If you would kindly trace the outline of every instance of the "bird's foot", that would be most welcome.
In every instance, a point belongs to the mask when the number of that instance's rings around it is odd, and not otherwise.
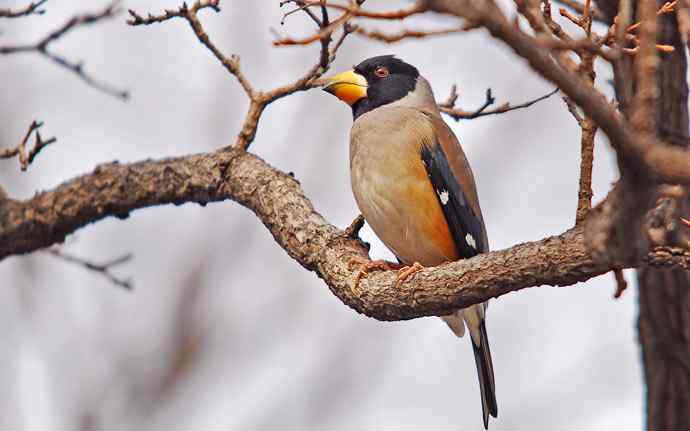
[[[367,277],[370,271],[377,270],[385,271],[392,270],[401,270],[402,265],[384,260],[371,260],[360,257],[353,257],[348,263],[348,269],[352,271],[356,266],[359,269],[355,277],[355,285],[358,285],[362,278]]]
[[[415,262],[410,266],[405,266],[399,269],[397,278],[396,283],[396,288],[398,288],[406,281],[418,272],[424,269],[424,266],[417,262]]]

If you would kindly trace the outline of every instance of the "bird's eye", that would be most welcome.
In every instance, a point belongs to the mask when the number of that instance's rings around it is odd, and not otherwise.
[[[390,73],[389,69],[383,66],[380,66],[375,69],[374,73],[377,77],[382,78],[388,77]]]

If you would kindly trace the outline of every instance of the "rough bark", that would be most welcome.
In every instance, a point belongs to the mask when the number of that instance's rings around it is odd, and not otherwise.
[[[231,199],[252,210],[270,231],[287,253],[307,269],[317,272],[341,300],[359,312],[382,320],[395,320],[440,314],[513,291],[537,285],[570,285],[609,271],[610,266],[593,262],[586,250],[581,227],[574,228],[560,235],[479,256],[475,258],[425,270],[417,274],[399,290],[395,286],[396,272],[390,271],[372,273],[355,286],[354,279],[357,271],[347,267],[353,257],[367,257],[367,246],[330,224],[316,211],[301,191],[298,181],[287,174],[273,168],[256,156],[236,148],[211,153],[156,161],[148,160],[131,164],[111,163],[97,167],[92,173],[74,179],[25,201],[0,200],[0,259],[16,254],[27,253],[64,240],[66,236],[79,228],[108,216],[125,218],[135,209],[156,205],[195,202],[203,205],[208,202]],[[681,261],[687,261],[689,256],[682,256]]]
[[[676,269],[664,269],[644,267],[638,270],[639,300],[639,340],[641,344],[646,388],[646,399],[647,409],[646,426],[648,431],[690,431],[690,272]],[[658,42],[675,46],[675,53],[662,56],[658,71],[659,96],[656,108],[657,132],[665,141],[678,145],[687,146],[688,120],[688,89],[686,77],[687,66],[685,50],[677,31],[677,25],[674,13],[658,18]],[[661,223],[673,226],[680,216],[688,217],[689,204],[686,191],[685,196],[661,198],[661,202],[671,200],[661,215]],[[673,246],[688,241],[688,236],[683,234],[682,228],[676,228],[677,235],[667,235],[665,239]]]
[[[304,267],[317,273],[343,302],[359,312],[381,320],[398,320],[430,315],[440,315],[514,291],[540,285],[572,285],[612,270],[609,263],[593,260],[586,247],[582,227],[576,227],[559,235],[424,270],[397,289],[395,271],[375,272],[355,284],[357,270],[349,267],[351,259],[367,257],[366,245],[327,222],[314,208],[293,177],[273,168],[256,156],[239,149],[227,149],[212,153],[160,160],[150,160],[129,164],[111,163],[97,167],[92,173],[74,179],[25,201],[0,200],[0,259],[17,254],[26,253],[63,241],[67,235],[88,224],[109,216],[125,218],[134,210],[155,205],[210,202],[231,199],[252,210],[273,235],[279,245]],[[647,256],[647,262],[659,265],[688,265],[690,254],[660,248]]]

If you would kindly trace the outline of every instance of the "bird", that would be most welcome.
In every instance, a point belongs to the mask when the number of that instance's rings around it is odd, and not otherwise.
[[[357,204],[364,218],[375,233],[397,258],[399,264],[371,261],[362,270],[398,268],[398,285],[423,268],[474,256],[489,251],[488,240],[472,171],[457,138],[442,117],[429,82],[421,75],[416,67],[392,55],[383,55],[366,59],[351,69],[324,79],[321,88],[351,106],[353,116],[349,150],[351,186]],[[478,375],[484,428],[488,429],[489,416],[498,417],[493,366],[485,322],[487,302],[462,309],[441,317],[457,337],[463,337],[467,326],[474,354]]]

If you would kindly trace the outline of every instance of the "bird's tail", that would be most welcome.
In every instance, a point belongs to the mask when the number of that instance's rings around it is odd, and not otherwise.
[[[492,361],[488,339],[484,320],[482,319],[479,325],[479,336],[477,341],[474,337],[469,337],[472,343],[478,375],[481,394],[484,428],[488,430],[488,419],[489,415],[497,418],[497,405],[495,391],[495,385]]]

